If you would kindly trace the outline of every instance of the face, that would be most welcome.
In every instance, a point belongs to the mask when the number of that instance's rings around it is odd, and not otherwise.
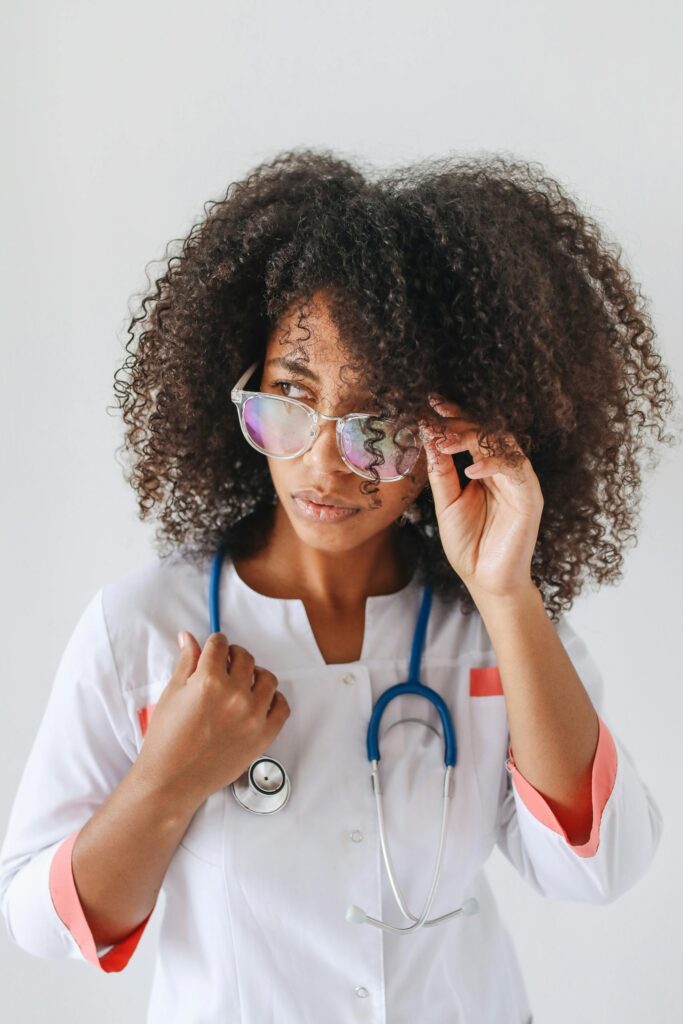
[[[274,486],[281,506],[301,540],[312,546],[335,551],[352,548],[389,529],[428,482],[425,453],[422,449],[410,475],[396,481],[370,483],[375,493],[363,494],[360,489],[365,480],[345,464],[337,447],[335,422],[320,420],[318,435],[309,451],[290,459],[267,458]],[[305,321],[299,306],[282,318],[268,339],[260,385],[255,385],[260,391],[297,399],[327,415],[373,412],[372,395],[363,385],[362,375],[354,374],[340,343],[338,331],[330,316],[323,292],[318,292],[305,308]],[[354,512],[317,509],[296,498],[296,492],[309,489],[316,491],[333,502],[351,506]],[[297,368],[288,368],[269,361],[289,358],[296,361]]]

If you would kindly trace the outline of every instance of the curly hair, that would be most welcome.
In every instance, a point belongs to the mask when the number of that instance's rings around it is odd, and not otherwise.
[[[266,459],[244,441],[229,390],[248,365],[263,355],[270,333],[284,312],[324,288],[345,347],[374,397],[380,415],[393,416],[397,429],[422,419],[438,423],[426,395],[434,391],[461,405],[467,417],[481,425],[479,444],[488,455],[505,452],[504,433],[513,434],[540,480],[545,503],[531,570],[552,619],[568,609],[586,581],[613,582],[622,577],[623,549],[635,539],[641,493],[641,455],[646,451],[655,465],[653,442],[675,443],[663,426],[674,405],[674,388],[654,344],[655,336],[647,306],[615,244],[539,164],[495,156],[428,160],[381,175],[329,152],[297,149],[283,152],[228,188],[222,199],[204,204],[205,217],[192,227],[176,255],[164,254],[164,272],[148,288],[127,326],[126,358],[115,374],[114,391],[126,428],[123,447],[132,457],[125,476],[136,492],[141,520],[155,511],[160,524],[155,537],[160,558],[181,547],[186,557],[199,562],[221,545],[235,558],[256,552],[263,543],[276,496]],[[473,600],[442,552],[430,486],[415,501],[421,518],[404,529],[420,575],[437,594],[472,612]],[[467,452],[453,455],[462,487],[471,483],[462,471],[472,460]]]

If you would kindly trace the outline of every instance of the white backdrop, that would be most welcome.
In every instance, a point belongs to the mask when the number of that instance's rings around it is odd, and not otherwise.
[[[142,524],[114,453],[122,434],[120,419],[104,410],[112,402],[113,373],[122,358],[129,297],[146,286],[144,267],[203,215],[203,204],[278,150],[303,145],[328,148],[384,168],[429,156],[497,152],[540,161],[618,241],[650,304],[662,352],[681,390],[683,359],[680,333],[681,129],[683,13],[676,0],[574,0],[561,6],[535,1],[467,4],[435,0],[236,2],[3,0],[0,31],[4,154],[0,165],[2,225],[2,524],[2,655],[5,697],[0,725],[0,827],[2,831],[65,644],[84,606],[98,588],[153,557],[152,526]],[[676,637],[680,631],[682,449],[664,450],[662,464],[646,481],[639,544],[628,553],[622,585],[583,596],[575,603],[572,620],[604,671],[608,720],[630,751],[665,815],[663,841],[647,877],[613,905],[596,906],[546,901],[526,886],[497,851],[487,868],[520,955],[537,1024],[680,1022],[681,800],[676,795],[683,689]],[[143,1022],[159,919],[156,914],[126,970],[109,976],[84,963],[33,959],[0,932],[1,1013],[7,1022],[94,1020]]]

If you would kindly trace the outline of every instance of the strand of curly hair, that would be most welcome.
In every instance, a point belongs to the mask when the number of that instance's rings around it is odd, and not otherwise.
[[[665,430],[676,392],[658,351],[648,307],[620,249],[539,164],[492,156],[423,161],[383,175],[330,153],[302,149],[283,152],[228,187],[223,198],[205,204],[203,218],[166,248],[163,271],[148,287],[127,326],[126,357],[114,376],[114,392],[125,426],[126,478],[137,494],[140,519],[158,518],[156,545],[161,558],[180,548],[184,556],[202,564],[221,544],[235,558],[252,554],[263,544],[276,498],[266,459],[244,442],[229,390],[248,364],[262,356],[269,335],[284,312],[324,289],[353,366],[361,367],[380,414],[394,417],[397,428],[435,417],[425,395],[436,389],[483,426],[479,439],[486,453],[502,452],[504,432],[514,434],[539,477],[545,501],[531,572],[553,620],[566,611],[586,583],[613,583],[622,578],[625,549],[636,540],[644,464],[655,466],[655,444],[674,444],[680,437]],[[415,501],[419,518],[401,532],[406,552],[435,593],[472,611],[470,595],[447,561],[439,540],[429,486]],[[461,471],[472,458],[453,455],[463,487],[470,483]],[[363,481],[367,493],[379,493],[375,481]]]

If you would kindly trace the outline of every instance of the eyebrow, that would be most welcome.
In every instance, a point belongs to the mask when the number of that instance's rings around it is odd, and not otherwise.
[[[267,361],[266,366],[277,365],[293,372],[298,372],[303,376],[317,383],[320,383],[319,377],[303,363],[293,359],[285,357],[276,357]]]
[[[320,385],[320,378],[303,363],[290,357],[273,357],[265,363],[265,368],[274,365],[279,366],[292,372],[298,372],[304,377],[313,381]],[[364,397],[361,401],[366,401]]]

